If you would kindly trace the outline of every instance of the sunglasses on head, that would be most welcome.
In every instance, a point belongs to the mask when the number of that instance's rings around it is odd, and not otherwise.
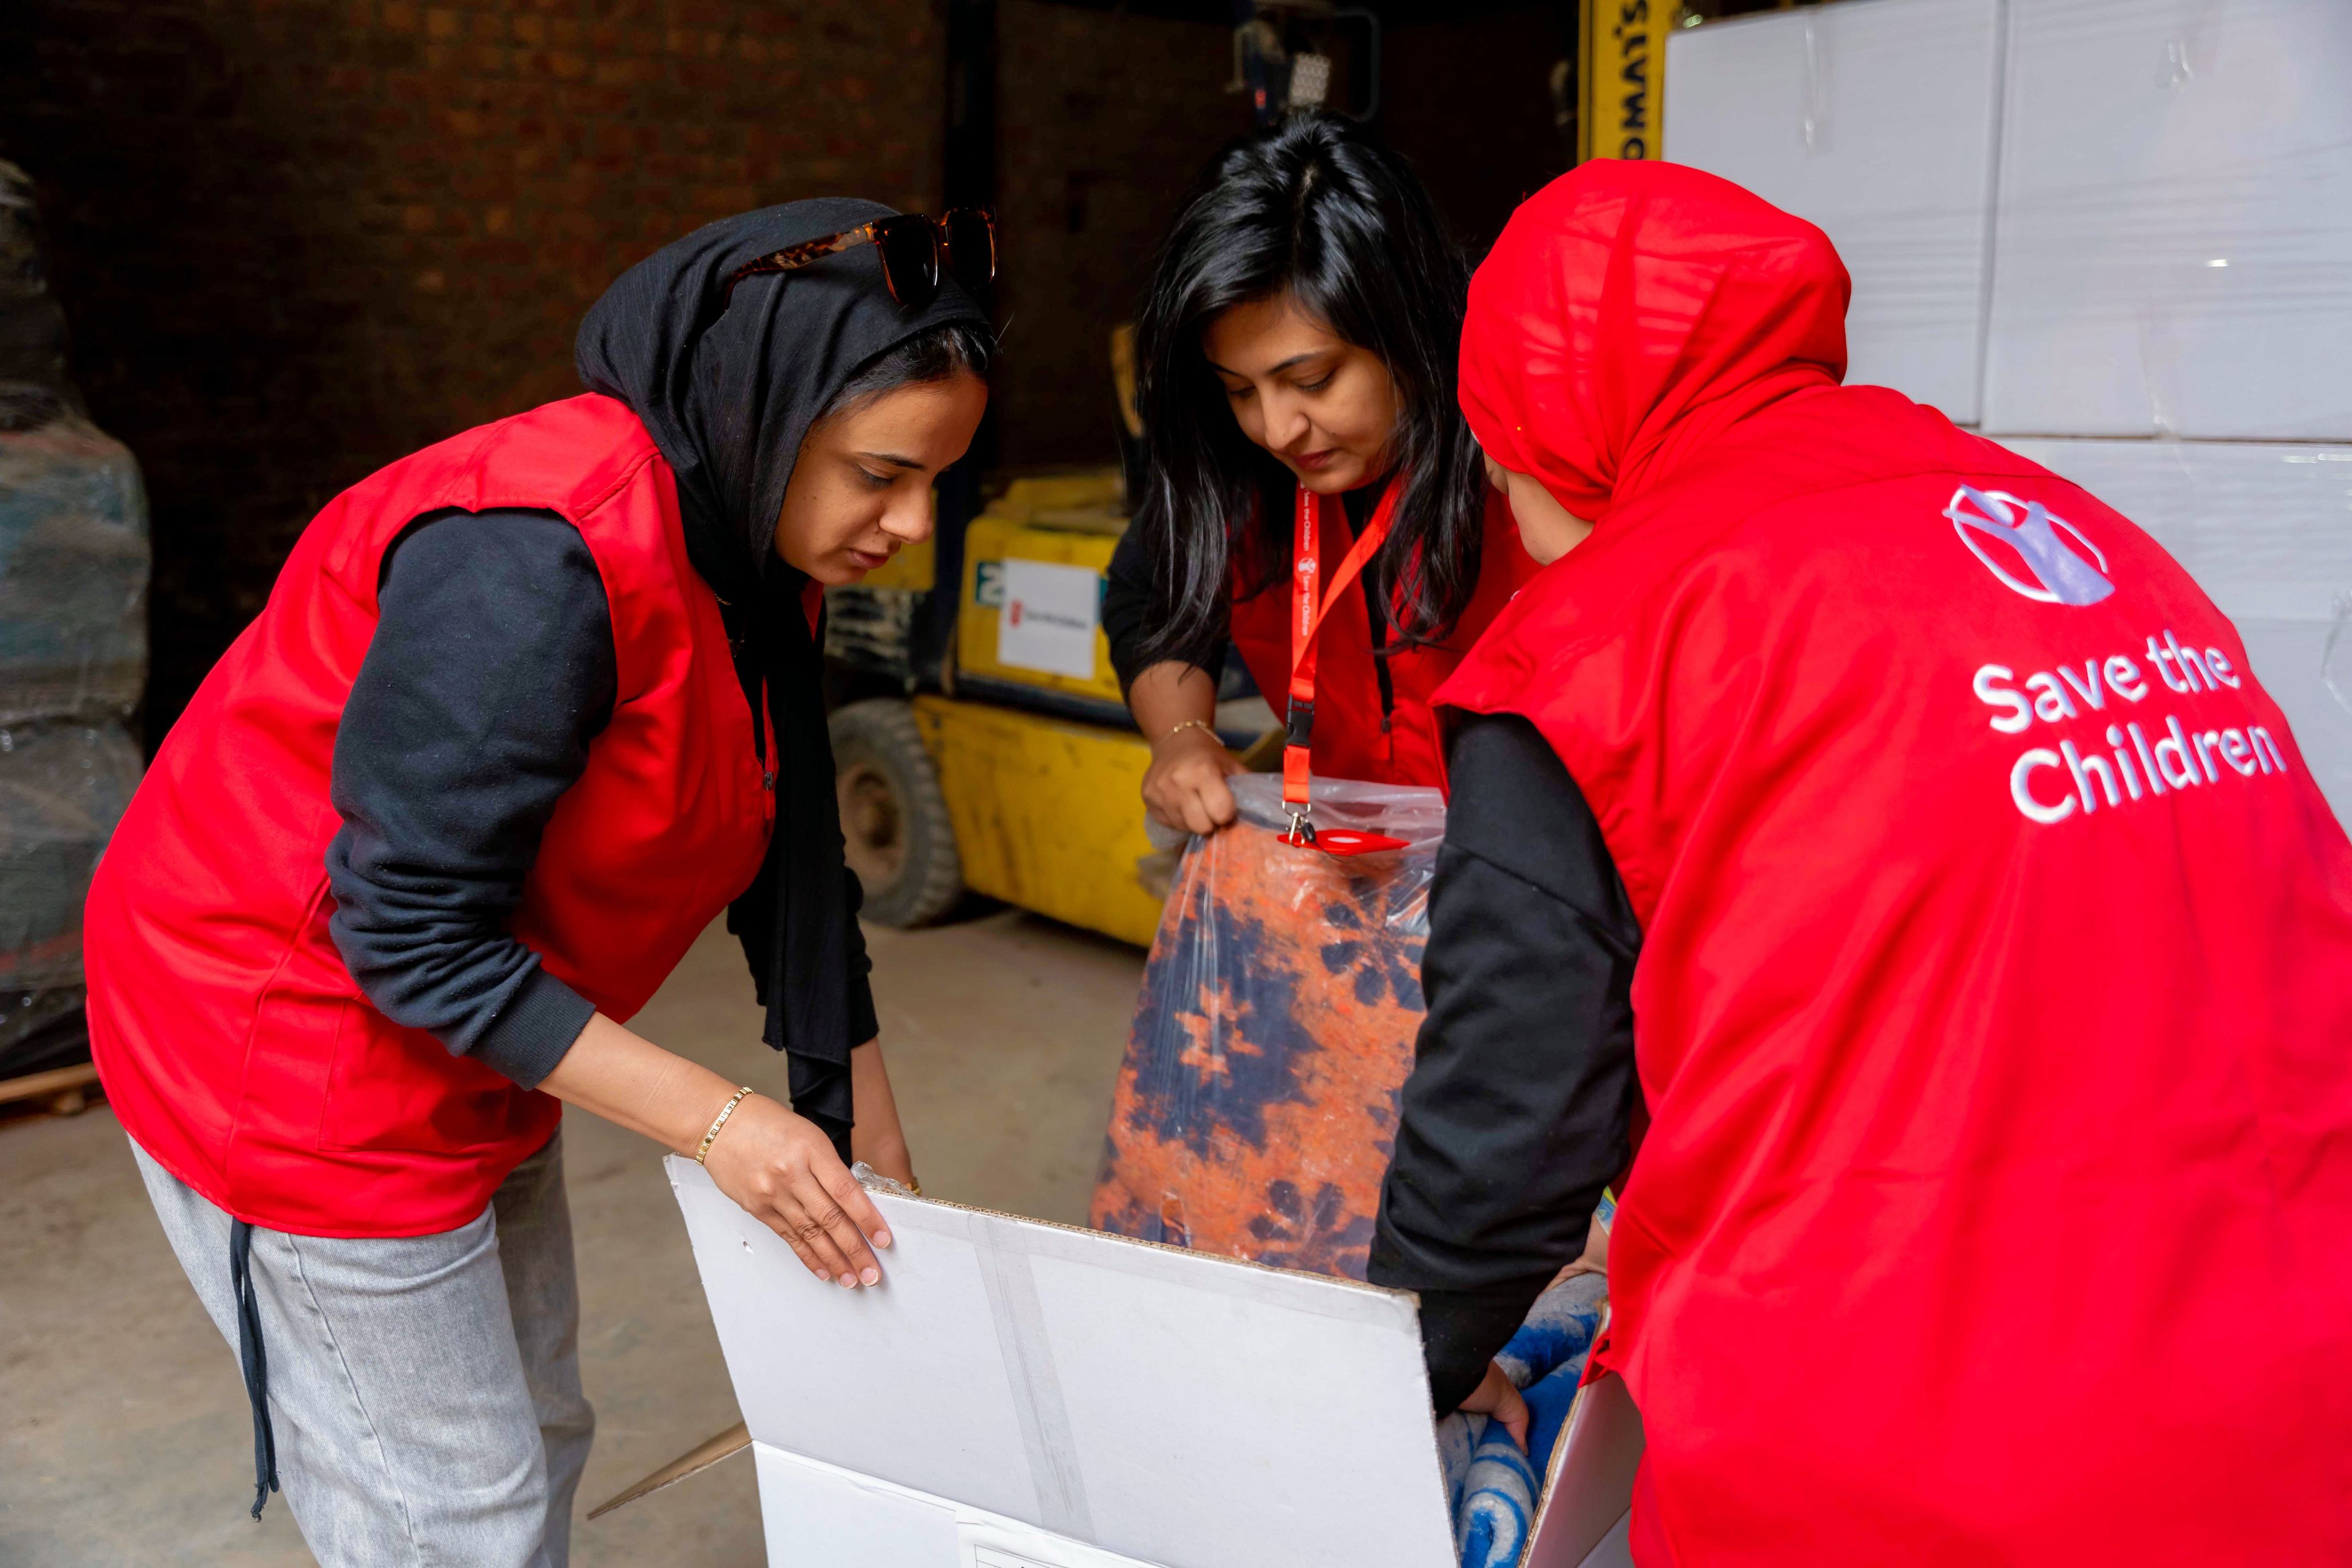
[[[721,304],[730,299],[735,286],[749,277],[795,270],[828,256],[869,243],[878,248],[887,291],[901,309],[919,310],[929,305],[938,294],[942,270],[970,290],[993,281],[996,270],[996,246],[992,214],[979,209],[955,207],[936,220],[920,214],[894,214],[844,232],[794,245],[752,260],[729,277]]]

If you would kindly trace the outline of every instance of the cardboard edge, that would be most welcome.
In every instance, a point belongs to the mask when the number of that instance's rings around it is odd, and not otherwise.
[[[1250,1260],[1119,1235],[1083,1226],[1039,1218],[922,1195],[873,1191],[870,1196],[913,1207],[1007,1221],[1055,1233],[1110,1241],[1127,1247],[1205,1260],[1227,1269],[1284,1276],[1308,1281],[1345,1294],[1411,1303],[1417,1320],[1419,1302],[1415,1292],[1373,1285],[1364,1281],[1262,1263]],[[700,1184],[718,1190],[705,1170],[687,1157],[673,1154],[663,1156],[674,1191],[685,1171],[692,1169]]]
[[[755,1446],[746,1421],[740,1421],[638,1480],[590,1511],[585,1519],[593,1521],[683,1480]]]
[[[1579,1390],[1556,1445],[1522,1562],[1523,1568],[1574,1568],[1604,1561],[1594,1556],[1630,1513],[1634,1479],[1646,1444],[1642,1418],[1620,1374],[1609,1372]]]

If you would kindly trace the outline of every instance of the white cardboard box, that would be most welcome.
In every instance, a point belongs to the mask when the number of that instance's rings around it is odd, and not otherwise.
[[[1664,157],[1728,178],[1824,229],[1845,259],[1854,283],[1848,324],[1851,383],[1889,385],[1966,424],[1979,420],[2001,18],[2000,0],[1861,0],[1849,4],[1717,22],[1675,33],[1668,39]]]
[[[2180,561],[2241,631],[2255,674],[2288,717],[2296,740],[2341,822],[2352,823],[2352,446],[2159,441],[2006,438],[2004,444],[2082,486],[2144,528]]]
[[[756,1457],[770,1563],[781,1568],[1447,1568],[1455,1559],[1412,1296],[924,1199],[876,1195],[894,1235],[882,1287],[853,1292],[814,1279],[775,1235],[737,1208],[690,1160],[667,1161]],[[1540,1568],[1631,1564],[1622,1542],[1641,1426],[1621,1383],[1611,1377],[1585,1391],[1559,1444],[1527,1563]]]
[[[2346,0],[2011,0],[1983,423],[1988,433],[2337,441],[2352,439],[2352,5]]]

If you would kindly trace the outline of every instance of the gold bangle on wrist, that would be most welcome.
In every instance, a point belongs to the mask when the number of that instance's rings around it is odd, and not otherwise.
[[[716,1138],[741,1101],[754,1092],[751,1086],[743,1086],[733,1094],[721,1109],[703,1136],[694,1157],[698,1166],[706,1164],[708,1153]]]
[[[1217,738],[1216,731],[1211,722],[1198,718],[1192,718],[1181,722],[1170,729],[1161,737],[1161,740],[1171,739],[1187,728],[1198,728],[1210,735],[1213,738]]]

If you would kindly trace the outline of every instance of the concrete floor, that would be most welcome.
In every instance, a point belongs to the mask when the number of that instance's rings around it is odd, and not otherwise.
[[[19,1568],[184,1563],[269,1568],[311,1562],[281,1498],[250,1522],[250,1426],[235,1358],[199,1308],[162,1236],[113,1116],[101,1107],[81,1116],[0,1124],[0,1563]],[[1007,910],[964,924],[910,933],[868,928],[886,1046],[917,1166],[928,1192],[1056,1221],[1083,1221],[1142,962],[1139,951]],[[583,1375],[601,1423],[581,1495],[582,1511],[739,1418],[683,1229],[651,1144],[576,1112],[567,1119],[568,1175],[582,1284]],[[752,1467],[742,1456],[605,1519],[575,1526],[574,1564],[750,1565],[763,1561]],[[636,1020],[638,1030],[742,1082],[782,1088],[782,1062],[758,1043],[759,1019],[738,946],[714,927]]]

